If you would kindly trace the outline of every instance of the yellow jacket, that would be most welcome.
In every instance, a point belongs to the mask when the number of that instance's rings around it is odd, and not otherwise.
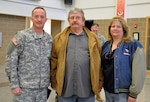
[[[51,62],[50,76],[51,84],[52,88],[56,90],[57,94],[60,95],[62,94],[62,92],[64,81],[65,70],[66,52],[67,44],[70,31],[70,27],[68,27],[63,31],[56,35],[53,41],[52,49]],[[90,73],[91,77],[92,89],[95,94],[99,99],[99,89],[101,89],[103,85],[103,77],[101,67],[101,61],[100,57],[101,51],[101,46],[99,40],[96,36],[95,34],[91,33],[92,32],[85,27],[83,27],[83,29],[87,35],[88,37],[88,44],[90,56]]]

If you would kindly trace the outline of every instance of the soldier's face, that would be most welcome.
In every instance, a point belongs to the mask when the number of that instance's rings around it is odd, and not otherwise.
[[[33,13],[32,12],[32,16],[31,19],[33,23],[33,27],[36,28],[40,28],[38,29],[42,28],[42,30],[47,19],[46,17],[46,13],[41,9],[35,9]]]
[[[98,34],[98,31],[99,27],[95,25],[91,27],[91,31],[96,34]]]

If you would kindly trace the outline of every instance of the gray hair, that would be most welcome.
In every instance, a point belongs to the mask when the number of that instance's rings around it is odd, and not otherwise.
[[[70,16],[70,15],[74,13],[81,13],[82,19],[85,20],[84,13],[82,9],[78,8],[74,8],[70,10],[68,14],[68,21]]]

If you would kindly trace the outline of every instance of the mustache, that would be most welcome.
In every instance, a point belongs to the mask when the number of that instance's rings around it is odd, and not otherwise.
[[[78,23],[77,22],[73,22],[72,25],[78,25]]]

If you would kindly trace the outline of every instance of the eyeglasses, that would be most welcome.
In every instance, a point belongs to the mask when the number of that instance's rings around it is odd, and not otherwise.
[[[72,16],[68,19],[75,20],[73,19],[79,20],[82,18],[79,16]]]

